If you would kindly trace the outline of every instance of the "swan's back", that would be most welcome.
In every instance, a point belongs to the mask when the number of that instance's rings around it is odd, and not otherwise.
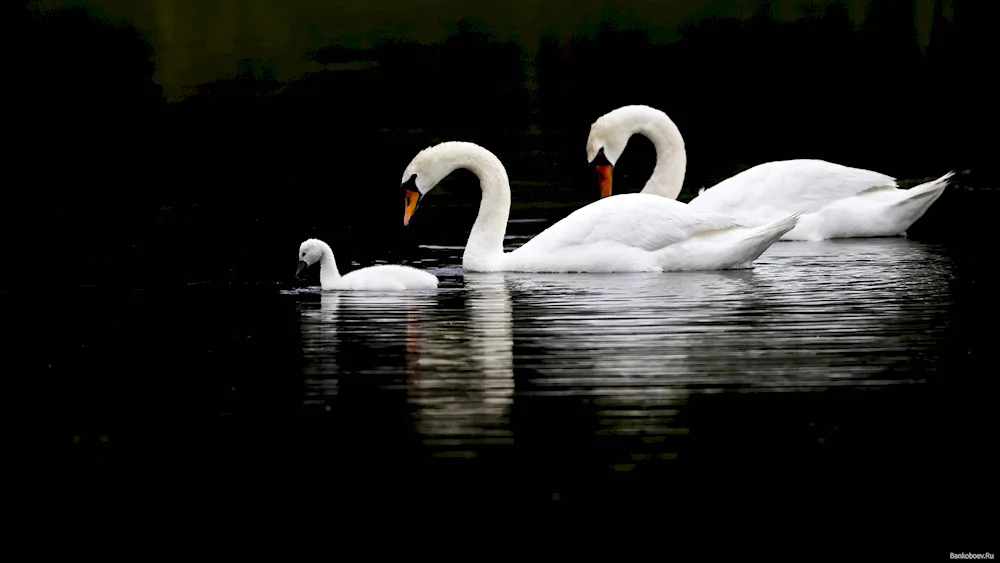
[[[770,209],[768,216],[797,212],[812,213],[836,201],[856,196],[868,189],[875,187],[896,187],[896,179],[880,173],[841,165],[821,160],[799,159],[765,163],[758,165],[723,181],[700,194],[688,204],[694,208],[745,217],[750,210]]]
[[[350,272],[341,278],[340,284],[343,289],[382,289],[389,290],[412,289],[429,289],[438,287],[438,279],[434,274],[408,266],[400,265],[377,265]]]
[[[728,229],[739,226],[733,219],[720,214],[694,209],[673,199],[643,193],[627,193],[598,200],[579,209],[533,238],[519,248],[514,253],[545,253],[573,247],[613,244],[645,251],[655,251],[675,243],[683,241],[700,232]]]

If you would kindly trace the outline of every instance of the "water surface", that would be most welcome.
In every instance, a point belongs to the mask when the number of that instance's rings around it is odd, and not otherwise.
[[[99,448],[159,447],[121,425],[130,415],[138,424],[198,424],[207,437],[169,446],[176,455],[200,455],[208,464],[307,471],[413,492],[415,479],[426,484],[416,489],[470,495],[512,490],[543,498],[571,498],[632,489],[640,498],[723,471],[749,475],[857,475],[857,466],[908,468],[913,479],[937,419],[933,411],[935,383],[957,370],[954,359],[966,351],[955,333],[958,271],[949,248],[900,238],[774,244],[750,270],[661,274],[463,274],[459,246],[426,245],[417,266],[433,270],[442,280],[437,290],[400,293],[322,292],[315,288],[197,288],[169,294],[137,294],[110,304],[106,297],[74,302],[75,315],[59,326],[74,344],[49,354],[49,368],[82,397],[71,412],[85,438],[111,435]],[[104,358],[102,375],[82,375],[82,369]],[[105,321],[82,328],[100,309]],[[528,237],[510,239],[513,248]]]

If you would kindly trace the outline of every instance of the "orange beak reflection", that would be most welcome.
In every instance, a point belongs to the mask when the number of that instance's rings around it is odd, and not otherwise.
[[[411,218],[415,211],[420,198],[420,193],[413,190],[406,189],[404,193],[404,202],[405,206],[404,213],[404,226],[407,226],[411,219]]]
[[[613,167],[610,165],[597,165],[596,167],[600,188],[601,199],[612,195],[612,173]]]

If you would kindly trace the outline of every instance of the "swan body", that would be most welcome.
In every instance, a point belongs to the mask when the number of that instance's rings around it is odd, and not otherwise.
[[[691,208],[730,215],[747,226],[764,225],[794,213],[803,213],[795,228],[782,235],[781,239],[817,241],[838,238],[853,238],[905,236],[905,232],[943,193],[955,171],[950,172],[937,179],[909,189],[900,189],[894,178],[880,173],[813,159],[796,159],[759,164],[698,193],[687,205]],[[588,161],[597,165],[602,197],[611,195],[611,171],[633,134],[643,134],[653,142],[657,155],[657,162],[652,175],[641,192],[675,200],[681,190],[686,169],[686,154],[683,139],[677,127],[664,112],[647,106],[624,106],[601,117],[592,125],[587,145]]]
[[[402,265],[379,265],[358,269],[341,276],[337,267],[332,250],[328,244],[318,239],[309,239],[300,244],[298,265],[296,276],[301,276],[307,267],[319,262],[320,266],[320,282],[322,290],[395,290],[432,289],[438,287],[438,280],[436,276],[428,272]]]
[[[748,227],[723,214],[695,209],[674,200],[648,194],[630,194],[599,200],[576,211],[511,252],[504,252],[503,241],[510,208],[510,189],[506,171],[497,157],[483,147],[467,142],[446,142],[423,150],[408,165],[402,178],[405,198],[404,225],[408,223],[423,196],[455,169],[464,168],[478,175],[483,194],[479,211],[463,255],[463,267],[469,272],[651,272],[736,269],[750,268],[752,262],[782,235],[796,225],[799,215],[793,214],[760,227]]]

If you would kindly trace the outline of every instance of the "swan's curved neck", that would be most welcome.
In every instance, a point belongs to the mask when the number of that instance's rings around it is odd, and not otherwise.
[[[463,266],[468,269],[478,271],[492,271],[498,269],[504,258],[503,241],[509,216],[511,197],[508,177],[504,167],[497,157],[485,149],[472,144],[466,145],[453,146],[443,160],[448,169],[446,175],[459,168],[463,168],[472,172],[478,177],[482,192],[482,196],[478,215],[472,228],[463,256]]]
[[[331,247],[327,244],[321,241],[321,256],[319,261],[320,265],[320,281],[321,287],[326,288],[336,283],[341,278]]]
[[[653,143],[656,153],[656,166],[641,192],[676,199],[681,191],[686,171],[686,151],[683,138],[675,123],[667,116],[661,112],[642,112],[635,115],[627,124],[632,134],[639,133],[645,136]]]

